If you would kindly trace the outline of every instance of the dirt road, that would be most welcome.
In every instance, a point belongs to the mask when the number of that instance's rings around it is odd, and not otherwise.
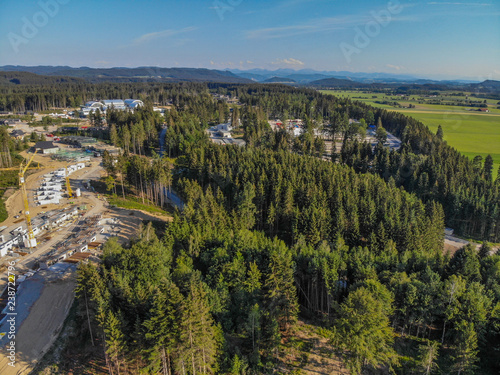
[[[8,365],[9,360],[5,355],[5,349],[0,349],[0,374],[28,374],[36,363],[52,345],[60,330],[74,298],[75,270],[66,272],[62,275],[51,269],[36,272],[32,282],[26,281],[24,291],[20,291],[19,300],[28,301],[18,308],[23,318],[19,318],[16,336],[16,364],[14,368]],[[75,204],[87,206],[86,217],[103,214],[103,218],[114,218],[112,232],[106,236],[117,236],[120,242],[125,243],[135,234],[143,220],[160,220],[169,221],[171,217],[156,217],[145,212],[118,208],[111,208],[103,198],[98,198],[96,194],[85,189],[83,185],[84,181],[101,177],[103,169],[98,160],[90,167],[74,172],[70,177],[72,189],[81,188],[82,196],[77,199],[63,199],[59,205],[39,206],[29,206],[33,217],[40,213],[71,206],[69,202],[73,200]],[[54,250],[54,245],[68,237],[78,222],[59,228],[50,233],[50,240],[40,244],[34,252],[21,258],[17,258],[16,273],[18,277],[35,267],[37,261]],[[30,204],[32,203],[32,191],[38,188],[40,177],[52,170],[64,167],[66,163],[55,161],[44,155],[36,155],[34,160],[43,164],[45,168],[35,172],[26,179]],[[21,195],[18,190],[6,202],[10,218],[1,224],[6,226],[21,225],[12,217],[24,209]],[[7,272],[1,272],[0,277],[0,291],[7,283]],[[2,264],[15,258],[3,257]],[[35,279],[40,284],[36,292],[34,286]],[[65,267],[58,262],[54,267]],[[7,340],[0,340],[2,346]]]
[[[44,255],[50,251],[56,243],[64,239],[73,229],[74,225],[63,227],[51,233],[52,237],[49,241],[38,246],[34,252],[23,257],[21,259],[17,258],[16,270],[20,274],[32,269],[37,261]],[[102,167],[98,163],[94,163],[92,167],[80,170],[71,175],[71,181],[72,187],[83,187],[83,180],[94,178],[99,178],[102,171]],[[88,192],[84,192],[82,196],[77,202],[81,205],[87,205],[88,209],[84,217],[92,216],[105,211],[104,202],[96,197],[93,193]],[[8,208],[9,215],[9,219],[3,222],[2,225],[13,225],[15,219],[12,218],[18,208],[23,206],[21,194],[18,190],[16,193],[9,198],[6,204]],[[69,202],[75,199],[63,199],[59,205],[53,205],[30,207],[30,211],[34,217],[43,210],[48,211],[55,209],[59,209],[70,206]],[[45,169],[28,177],[27,182],[27,186],[31,190],[35,187],[40,176],[60,167],[57,165],[52,165],[50,169]],[[0,289],[2,291],[7,281],[7,272],[0,273]],[[5,257],[0,261],[3,264],[14,259],[10,257]]]
[[[29,374],[33,367],[54,342],[62,326],[73,300],[76,277],[75,267],[71,266],[65,273],[61,274],[50,271],[46,271],[45,283],[42,293],[31,309],[29,314],[17,330],[15,339],[16,355],[16,360],[14,366],[9,365],[10,360],[5,354],[4,349],[0,353],[0,374],[6,375]]]
[[[20,306],[21,312],[25,319],[20,321],[16,337],[16,364],[14,368],[8,365],[9,360],[5,355],[5,350],[0,350],[0,374],[12,375],[17,374],[28,374],[33,368],[35,363],[41,359],[54,342],[60,330],[74,298],[75,274],[74,268],[62,276],[50,269],[65,266],[58,263],[47,270],[39,271],[36,275],[43,283],[43,288],[37,293],[30,293],[29,283],[22,293],[29,293],[23,297],[29,301],[24,307]],[[114,218],[113,223],[113,233],[108,233],[108,236],[117,236],[122,243],[127,242],[136,232],[143,220],[169,220],[169,217],[158,217],[139,211],[109,207],[104,199],[100,199],[93,193],[82,189],[82,197],[80,202],[86,202],[88,210],[84,216],[92,216],[98,214],[103,214],[103,218]],[[65,238],[77,224],[76,223],[52,232],[52,239],[38,247],[36,251],[23,257],[16,265],[16,273],[20,275],[32,268],[38,259],[52,250],[54,245]],[[85,169],[72,176],[72,186],[83,188],[83,180],[98,179],[101,175],[102,167],[96,165],[91,168]],[[6,285],[7,273],[1,274],[0,288]],[[29,311],[26,317],[26,309]]]
[[[33,160],[32,166],[36,166],[36,162],[43,165],[42,169],[36,170],[30,170],[31,172],[26,179],[26,184],[30,206],[30,211],[32,218],[44,211],[48,211],[63,208],[61,205],[68,204],[69,200],[62,200],[61,204],[57,205],[55,204],[44,206],[36,206],[33,201],[33,192],[40,186],[40,179],[43,175],[55,170],[66,167],[68,163],[51,160],[50,155],[40,155],[36,154]],[[9,217],[4,222],[0,223],[3,226],[12,226],[17,219],[13,218],[17,215],[21,215],[23,218],[24,205],[20,189],[17,189],[13,194],[9,196],[5,203]],[[89,170],[87,169],[83,169],[71,174],[70,179],[78,178],[79,175]],[[32,154],[28,154],[25,150],[19,154],[26,159],[31,158]],[[94,162],[94,168],[98,166],[98,162]]]

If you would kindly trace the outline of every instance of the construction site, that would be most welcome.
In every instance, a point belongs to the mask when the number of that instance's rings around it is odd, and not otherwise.
[[[71,146],[61,145],[58,154],[21,153],[25,160],[19,168],[19,189],[11,189],[5,195],[7,199],[5,203],[8,213],[8,219],[0,224],[0,349],[8,344],[9,321],[7,285],[12,279],[12,273],[7,266],[14,264],[15,278],[17,363],[15,368],[11,367],[4,350],[0,350],[0,374],[28,374],[55,341],[73,301],[77,266],[81,262],[98,262],[102,246],[110,237],[116,237],[122,242],[126,242],[133,236],[143,220],[158,220],[158,218],[143,212],[110,207],[104,198],[94,192],[90,181],[100,179],[104,174],[101,158],[93,153],[71,150]]]
[[[41,176],[31,185],[30,194],[28,192],[25,175],[31,163],[36,155],[36,151],[25,165],[21,164],[19,172],[19,181],[21,197],[23,204],[23,209],[14,218],[18,217],[22,212],[24,219],[15,220],[14,224],[20,224],[10,228],[3,226],[0,232],[0,256],[5,257],[9,252],[11,256],[16,256],[14,250],[24,249],[26,253],[37,247],[35,236],[45,236],[59,226],[78,215],[78,209],[57,209],[48,211],[43,211],[35,216],[35,211],[31,209],[37,206],[41,206],[47,209],[49,205],[59,205],[63,199],[63,193],[67,199],[81,198],[81,190],[78,186],[74,192],[70,183],[69,176],[75,172],[84,169],[86,165],[81,163],[66,166],[49,172]],[[87,164],[90,168],[93,164]]]

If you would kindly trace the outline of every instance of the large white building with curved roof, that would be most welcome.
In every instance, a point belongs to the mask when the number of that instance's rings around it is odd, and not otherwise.
[[[141,107],[145,104],[140,100],[134,99],[126,99],[124,102],[126,106],[130,109],[134,109],[140,107]]]
[[[105,99],[107,100],[95,101],[91,101],[87,102],[84,106],[82,106],[80,111],[84,116],[88,116],[89,114],[95,112],[98,108],[104,114],[108,109],[121,110],[130,110],[132,111],[136,109],[144,106],[144,104],[141,100],[135,99],[124,99],[126,100],[118,99]]]
[[[104,105],[104,104],[98,101],[90,101],[85,104],[85,107],[90,108],[97,108],[101,109]]]

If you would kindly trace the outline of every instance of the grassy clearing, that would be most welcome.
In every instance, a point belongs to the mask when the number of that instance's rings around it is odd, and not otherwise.
[[[18,188],[18,171],[1,171],[0,174],[0,223],[4,221],[8,218],[8,213],[5,205],[5,201],[3,197],[7,188],[12,187]]]
[[[121,185],[116,186],[117,195],[111,193],[107,190],[104,178],[99,181],[90,181],[90,183],[97,193],[104,195],[108,201],[109,204],[118,207],[133,210],[141,210],[152,214],[159,215],[172,216],[169,212],[159,207],[146,199],[144,199],[144,204],[141,198],[136,197],[136,192],[125,186],[125,198],[122,197],[121,192]]]
[[[0,191],[0,223],[4,221],[8,218],[8,213],[5,205],[5,201],[3,198],[5,191]]]
[[[342,375],[350,374],[342,362],[340,354],[337,351],[322,333],[324,330],[313,324],[300,320],[295,327],[294,331],[289,337],[285,337],[282,341],[278,360],[278,364],[269,369],[269,374],[273,370],[279,369],[281,373],[300,375],[335,374]]]
[[[152,204],[148,203],[143,204],[141,199],[129,197],[125,199],[118,197],[109,197],[108,200],[109,204],[118,207],[134,210],[140,210],[148,212],[153,214],[160,215],[169,215],[169,213],[156,206]]]
[[[484,113],[468,110],[462,106],[441,105],[420,103],[416,100],[405,101],[397,97],[379,93],[364,93],[360,91],[345,91],[323,90],[324,93],[347,97],[364,102],[375,107],[401,112],[418,120],[428,126],[431,131],[435,132],[440,124],[443,128],[445,140],[453,147],[471,159],[478,155],[485,157],[489,154],[494,158],[494,178],[496,177],[500,163],[500,110],[496,109],[498,100],[486,99],[490,113]],[[414,104],[416,108],[402,108],[380,104],[374,101],[394,100],[403,105]],[[463,97],[451,95],[447,96],[445,92],[441,97],[445,100],[463,99]]]

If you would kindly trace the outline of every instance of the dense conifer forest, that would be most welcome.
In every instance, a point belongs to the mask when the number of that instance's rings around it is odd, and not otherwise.
[[[76,106],[90,99],[135,97],[146,101],[146,107],[133,113],[108,112],[106,129],[94,129],[95,134],[124,149],[117,159],[105,154],[103,163],[113,185],[119,182],[160,205],[165,205],[163,190],[174,189],[184,200],[184,207],[162,231],[150,224],[143,226],[127,247],[112,239],[105,244],[101,263],[79,266],[77,299],[80,339],[101,341],[108,371],[112,374],[260,374],[283,373],[283,345],[296,335],[299,320],[311,321],[327,339],[332,353],[338,353],[351,373],[444,374],[496,374],[500,369],[500,255],[493,254],[488,242],[500,242],[500,179],[493,180],[490,166],[467,159],[414,119],[356,102],[282,85],[182,84],[139,83],[135,84],[110,84],[62,83],[57,85],[0,87],[0,110],[23,111]],[[383,144],[383,131],[376,131],[381,140],[375,148],[359,140],[360,127],[348,119],[363,120],[402,138],[402,149],[390,152]],[[230,120],[243,135],[246,147],[212,145],[205,130],[211,125]],[[450,255],[443,252],[444,226],[451,226],[459,234],[485,241],[479,252],[469,245]],[[268,119],[303,119],[305,132],[294,139],[287,130],[272,131]],[[342,144],[340,152],[326,153],[325,141],[334,139]],[[170,106],[163,120],[151,110],[152,104]],[[162,159],[157,153],[163,122],[167,128]],[[238,98],[240,104],[230,105],[211,94],[220,94]]]

